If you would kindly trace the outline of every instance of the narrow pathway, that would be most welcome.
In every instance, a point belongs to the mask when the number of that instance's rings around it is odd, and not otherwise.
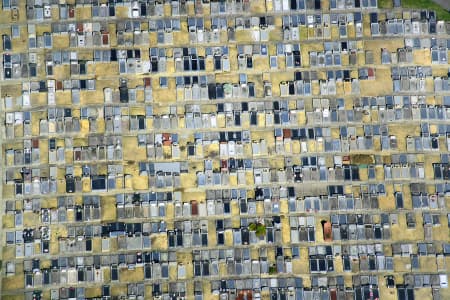
[[[442,7],[447,10],[450,11],[450,1],[448,0],[431,0]]]

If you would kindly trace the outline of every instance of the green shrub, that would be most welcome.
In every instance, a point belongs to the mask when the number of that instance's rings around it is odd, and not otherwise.
[[[266,234],[266,226],[263,224],[259,222],[255,223],[253,223],[249,224],[248,229],[250,231],[254,231],[258,237],[264,237]]]

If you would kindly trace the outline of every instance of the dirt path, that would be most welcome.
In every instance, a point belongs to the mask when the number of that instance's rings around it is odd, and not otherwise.
[[[450,11],[450,1],[448,0],[431,0],[434,2],[439,5],[445,9]]]

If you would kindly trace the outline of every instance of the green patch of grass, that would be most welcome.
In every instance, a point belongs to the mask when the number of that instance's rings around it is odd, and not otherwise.
[[[437,15],[437,19],[440,20],[450,21],[450,12],[445,9],[438,4],[435,3],[431,0],[401,0],[401,4],[403,8],[427,9],[436,11]],[[393,8],[393,0],[378,0],[378,7],[381,8],[388,9]]]
[[[393,1],[391,0],[378,0],[378,7],[381,8],[392,8],[393,6]]]
[[[450,21],[450,12],[443,8],[439,5],[430,0],[402,0],[401,3],[402,3],[402,7],[407,8],[427,9],[436,11],[437,15],[437,19],[440,20]],[[380,2],[383,1],[387,1],[385,0],[380,0]]]

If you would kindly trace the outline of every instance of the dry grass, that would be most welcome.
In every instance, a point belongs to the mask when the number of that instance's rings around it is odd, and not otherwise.
[[[12,50],[13,48],[15,52],[24,52],[28,51],[28,41],[27,36],[28,38],[27,30],[25,26],[24,25],[21,29],[20,27],[20,38],[14,39],[12,39]],[[4,33],[8,33],[9,35],[9,31]],[[1,21],[1,17],[0,15],[0,19]]]
[[[144,147],[139,147],[137,142],[137,138],[134,136],[125,136],[122,140],[123,145],[126,145],[126,147],[123,147],[123,159],[127,161],[137,162],[138,161],[142,161],[147,159],[146,148]],[[134,169],[128,171],[133,171],[133,175],[138,175],[139,171],[135,165],[134,164],[132,165],[128,165],[127,168],[132,168]]]
[[[374,157],[373,155],[363,154],[353,154],[355,155],[350,155],[350,159],[352,164],[370,164],[374,163]]]
[[[421,49],[419,50],[414,50],[413,53],[413,60],[414,64],[421,65],[431,65],[431,53],[429,49]]]
[[[199,202],[204,202],[206,199],[206,195],[204,191],[202,190],[193,190],[189,191],[184,191],[182,194],[182,201],[185,202],[189,202],[192,200],[196,200]]]
[[[255,0],[250,2],[250,12],[253,14],[264,14],[266,11],[266,2],[261,0]]]
[[[297,259],[293,259],[292,261],[293,273],[296,274],[308,274],[309,272],[309,259],[308,250],[306,247],[302,247],[301,249],[300,247],[300,257]],[[304,281],[304,286],[311,286],[306,282]],[[309,281],[309,276],[308,276],[304,278],[306,279],[306,281]]]
[[[103,76],[107,77],[113,75],[117,75],[119,70],[118,62],[109,62],[107,63],[97,63],[95,67],[95,74],[99,77],[97,78],[102,79]]]
[[[10,260],[14,260],[15,258],[16,248],[13,246],[4,246],[2,250],[2,259],[5,261]]]
[[[164,250],[165,250],[168,248],[168,244],[167,235],[163,233],[164,234],[153,234],[151,237],[151,244],[153,249]]]
[[[3,277],[2,281],[2,285],[3,291],[11,291],[21,289],[25,288],[24,287],[24,275],[22,274],[18,275],[16,275],[8,277]]]
[[[90,298],[98,297],[101,296],[102,290],[101,292],[101,287],[87,287],[85,290],[85,297]]]
[[[233,235],[231,230],[229,229],[228,229],[224,231],[225,239],[224,237],[225,242],[225,246],[231,247],[232,245],[233,247]]]
[[[431,300],[433,299],[432,293],[432,289],[428,287],[424,288],[415,288],[414,291],[414,295],[416,299]],[[441,291],[442,289],[438,290]],[[444,298],[442,299],[447,299],[445,298]]]
[[[236,42],[241,43],[248,43],[253,42],[252,35],[251,37],[251,32],[247,30],[238,30],[235,32],[235,36]]]
[[[101,219],[103,222],[114,221],[116,218],[116,207],[115,205],[116,201],[114,197],[101,197],[101,208],[102,206],[101,213]]]
[[[129,16],[128,17],[129,12],[129,8],[125,7],[116,7],[116,17],[119,18],[128,18]]]
[[[144,271],[143,267],[137,267],[133,270],[130,270],[126,268],[119,268],[119,277],[120,281],[125,283],[136,282],[142,281],[144,278]]]
[[[364,95],[371,96],[391,94],[393,90],[393,85],[391,79],[390,70],[382,69],[376,69],[376,80],[364,80],[360,81],[360,90]]]
[[[391,226],[392,234],[392,240],[401,240],[414,241],[423,240],[424,235],[423,231],[423,227],[417,225],[416,228],[412,229],[408,229],[406,225],[406,218],[405,214],[399,214],[398,217],[399,224],[393,225]],[[421,222],[422,216],[416,214],[416,224],[421,224]]]
[[[14,228],[15,226],[15,218],[13,214],[8,214],[3,216],[3,228]]]
[[[283,34],[280,28],[277,27],[277,28],[272,29],[269,33],[269,41],[272,42],[282,41]]]
[[[289,244],[291,241],[289,220],[288,217],[282,216],[281,219],[281,227],[282,239],[283,243]],[[287,207],[287,203],[284,201],[286,204]]]
[[[179,32],[173,32],[173,37],[174,45],[184,46],[190,44],[189,38],[189,34],[190,33],[181,31]]]
[[[1,93],[1,97],[9,96],[13,97],[17,97],[21,95],[22,94],[21,89],[21,84],[10,84],[2,86],[2,87],[0,91]]]
[[[380,299],[395,299],[396,297],[396,289],[392,288],[387,288],[386,284],[386,280],[379,280],[379,285]]]

